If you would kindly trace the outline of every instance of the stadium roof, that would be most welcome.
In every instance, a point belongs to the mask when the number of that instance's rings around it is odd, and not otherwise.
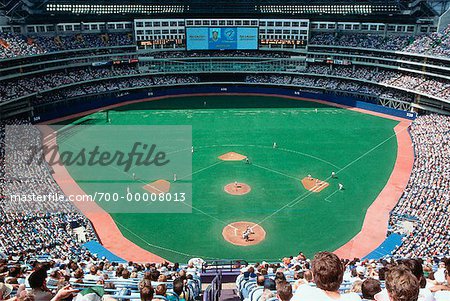
[[[1,0],[12,7],[5,11],[11,16],[14,11],[22,10],[34,20],[43,19],[47,21],[54,19],[55,23],[64,14],[64,21],[85,21],[104,18],[107,14],[108,19],[120,19],[138,17],[244,17],[297,17],[317,19],[328,19],[345,20],[358,18],[366,21],[375,20],[379,22],[383,20],[379,18],[391,18],[397,22],[421,16],[433,14],[428,8],[425,0],[360,0],[356,1],[342,0],[239,0],[232,1],[224,0],[205,1],[201,0],[151,0],[147,1],[141,0],[93,0],[89,1],[81,0],[17,0],[11,1]]]

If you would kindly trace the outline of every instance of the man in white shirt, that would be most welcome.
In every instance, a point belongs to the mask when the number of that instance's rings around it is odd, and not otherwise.
[[[437,285],[431,288],[432,291],[435,291],[434,296],[435,300],[438,301],[446,301],[450,300],[450,262],[449,260],[446,264],[446,268],[444,271],[444,273],[447,284],[445,284]]]
[[[314,281],[317,287],[312,287],[306,284],[300,285],[293,296],[292,301],[329,301],[333,300],[348,301],[360,301],[361,299],[356,293],[340,294],[339,289],[343,281],[344,267],[338,256],[330,252],[318,252],[315,256],[312,262],[312,272]]]

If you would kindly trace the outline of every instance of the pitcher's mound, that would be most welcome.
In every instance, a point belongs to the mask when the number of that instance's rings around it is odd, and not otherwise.
[[[256,224],[252,222],[240,221],[241,222],[236,222],[229,224],[223,228],[222,234],[225,240],[235,245],[242,246],[247,246],[259,244],[261,242],[265,239],[266,233],[264,229],[260,225],[256,225]],[[249,235],[247,242],[243,237],[244,232],[245,232],[249,226],[252,232]]]
[[[244,183],[241,183],[237,182],[239,183],[232,183],[228,184],[224,187],[224,191],[232,195],[243,195],[248,193],[251,191],[251,187],[248,185]]]
[[[329,183],[315,178],[304,177],[301,181],[303,185],[305,188],[306,189],[312,192],[316,192],[317,193],[329,186]]]
[[[166,193],[169,192],[170,188],[170,182],[169,182],[165,180],[158,180],[151,183],[145,185],[143,188],[151,193],[156,194]]]
[[[227,161],[241,161],[245,159],[246,157],[247,156],[234,152],[229,152],[227,153],[222,155],[218,157],[220,160]]]

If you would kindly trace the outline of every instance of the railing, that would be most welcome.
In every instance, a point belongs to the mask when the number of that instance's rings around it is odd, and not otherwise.
[[[216,273],[220,273],[225,271],[229,271],[231,272],[240,270],[241,266],[245,266],[248,265],[248,262],[244,260],[206,260],[202,265],[201,271],[204,273],[213,271]]]
[[[203,301],[219,301],[221,295],[222,283],[222,276],[220,271],[212,281],[210,285],[208,286],[203,295]]]

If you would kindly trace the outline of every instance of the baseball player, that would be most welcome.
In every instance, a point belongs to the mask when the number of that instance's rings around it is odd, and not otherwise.
[[[247,226],[246,230],[243,232],[242,237],[246,242],[248,242],[250,238],[250,235],[253,234],[254,234],[254,232],[250,226]]]

